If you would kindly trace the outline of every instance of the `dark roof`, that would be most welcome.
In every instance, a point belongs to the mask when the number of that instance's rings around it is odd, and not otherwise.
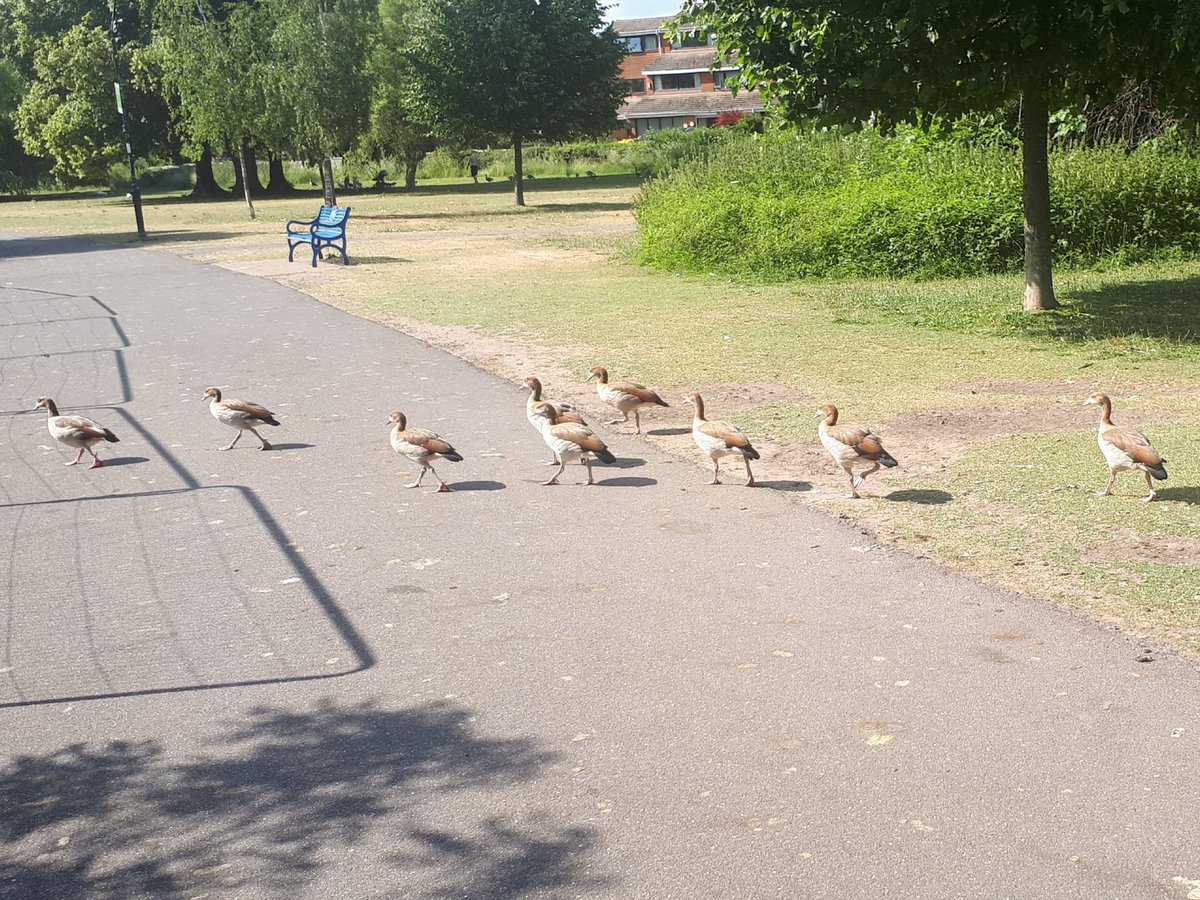
[[[653,96],[630,98],[618,112],[618,118],[626,120],[634,118],[650,118],[666,116],[713,115],[728,111],[762,111],[765,107],[761,97],[755,92],[739,92],[736,97],[727,91],[702,92],[698,91],[660,92]]]
[[[676,50],[660,55],[643,67],[643,74],[668,72],[709,71],[718,60],[718,52],[712,48],[699,48],[695,49]],[[736,67],[736,63],[724,59],[718,68],[729,68]]]
[[[675,14],[657,17],[650,17],[631,19],[619,19],[612,22],[613,29],[618,35],[627,36],[665,32],[665,27],[675,19]]]

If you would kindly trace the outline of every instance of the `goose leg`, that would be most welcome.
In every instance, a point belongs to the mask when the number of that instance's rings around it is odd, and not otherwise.
[[[749,458],[743,456],[743,459],[747,474],[747,480],[744,486],[751,487],[755,486],[755,480],[750,465]]]
[[[857,485],[860,486],[864,483],[867,476],[876,472],[882,467],[877,462],[874,467],[864,472],[857,476]]]
[[[271,450],[272,448],[271,444],[262,437],[254,428],[249,428],[261,442],[260,451],[264,451]]]
[[[92,455],[94,460],[93,464],[88,468],[92,469],[103,467],[103,463],[95,452],[95,451],[88,447],[88,452]]]
[[[64,464],[66,467],[74,466],[78,464],[82,458],[85,448],[86,447],[80,447],[79,451],[76,458],[71,462]]]
[[[592,465],[590,458],[582,458],[582,461],[587,467],[587,480],[580,485],[584,486],[591,485],[595,483],[593,478]]]
[[[565,462],[560,461],[558,470],[554,474],[549,480],[543,483],[543,485],[558,485],[558,477],[562,474],[565,469]]]
[[[436,471],[431,465],[429,469],[439,481],[440,487],[433,493],[438,493],[451,492],[451,488],[446,484],[436,472]]]
[[[426,466],[422,466],[419,474],[415,482],[409,484],[403,485],[407,488],[418,488],[420,485],[426,470]]]
[[[1155,500],[1157,496],[1157,493],[1153,486],[1150,474],[1146,472],[1143,472],[1146,480],[1147,486],[1149,492],[1147,496],[1143,498],[1143,502],[1151,502]]]
[[[224,451],[232,450],[242,435],[242,431],[238,430],[234,439],[229,445],[219,448],[221,450],[226,450]]]
[[[714,459],[714,473],[712,479],[707,483],[710,485],[717,485],[721,484],[719,477],[719,459]]]
[[[861,499],[859,494],[857,492],[857,483],[856,478],[852,471],[849,472],[850,487],[851,491],[849,495],[847,495],[849,499]]]
[[[1095,497],[1110,496],[1116,479],[1116,472],[1110,470],[1110,476],[1106,487],[1101,491],[1095,493]]]
[[[628,419],[628,412],[623,410],[623,418],[619,420],[615,419],[608,421],[607,424],[611,425],[627,423]]]
[[[640,427],[640,413],[638,409],[635,409],[635,433],[641,434]]]

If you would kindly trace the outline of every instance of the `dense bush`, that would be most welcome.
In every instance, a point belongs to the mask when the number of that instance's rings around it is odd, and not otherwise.
[[[730,134],[717,151],[698,156],[644,187],[635,207],[641,234],[639,253],[643,263],[684,271],[717,272],[754,281],[809,277],[948,277],[1021,270],[1023,259],[1020,158],[1010,147],[979,148],[907,132],[887,139],[877,134],[794,133],[776,136]],[[1089,265],[1111,258],[1142,258],[1164,252],[1200,252],[1200,159],[1182,149],[1145,146],[1131,154],[1118,150],[1067,150],[1051,153],[1051,171],[1056,255],[1066,265]]]

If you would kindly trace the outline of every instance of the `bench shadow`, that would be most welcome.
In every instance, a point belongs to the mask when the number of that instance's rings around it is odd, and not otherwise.
[[[619,476],[617,477],[597,480],[596,484],[604,486],[617,487],[637,487],[652,486],[658,483],[656,479],[647,477],[635,476]]]
[[[486,492],[503,490],[508,486],[504,483],[490,480],[473,480],[475,481],[452,482],[448,484],[453,492],[461,492],[482,491]]]
[[[940,505],[950,502],[954,499],[952,494],[941,490],[928,490],[910,489],[893,491],[882,498],[894,502],[904,502],[922,505]]]

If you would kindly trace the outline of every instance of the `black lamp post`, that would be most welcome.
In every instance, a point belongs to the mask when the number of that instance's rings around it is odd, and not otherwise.
[[[117,108],[121,121],[122,132],[128,161],[131,183],[131,194],[139,238],[145,238],[147,234],[145,228],[140,193],[135,166],[135,158],[133,152],[123,103],[119,61],[117,46],[117,26],[119,21],[116,17],[115,4],[116,0],[111,0],[110,7],[111,14],[110,43],[112,53],[114,74],[114,85]]]

